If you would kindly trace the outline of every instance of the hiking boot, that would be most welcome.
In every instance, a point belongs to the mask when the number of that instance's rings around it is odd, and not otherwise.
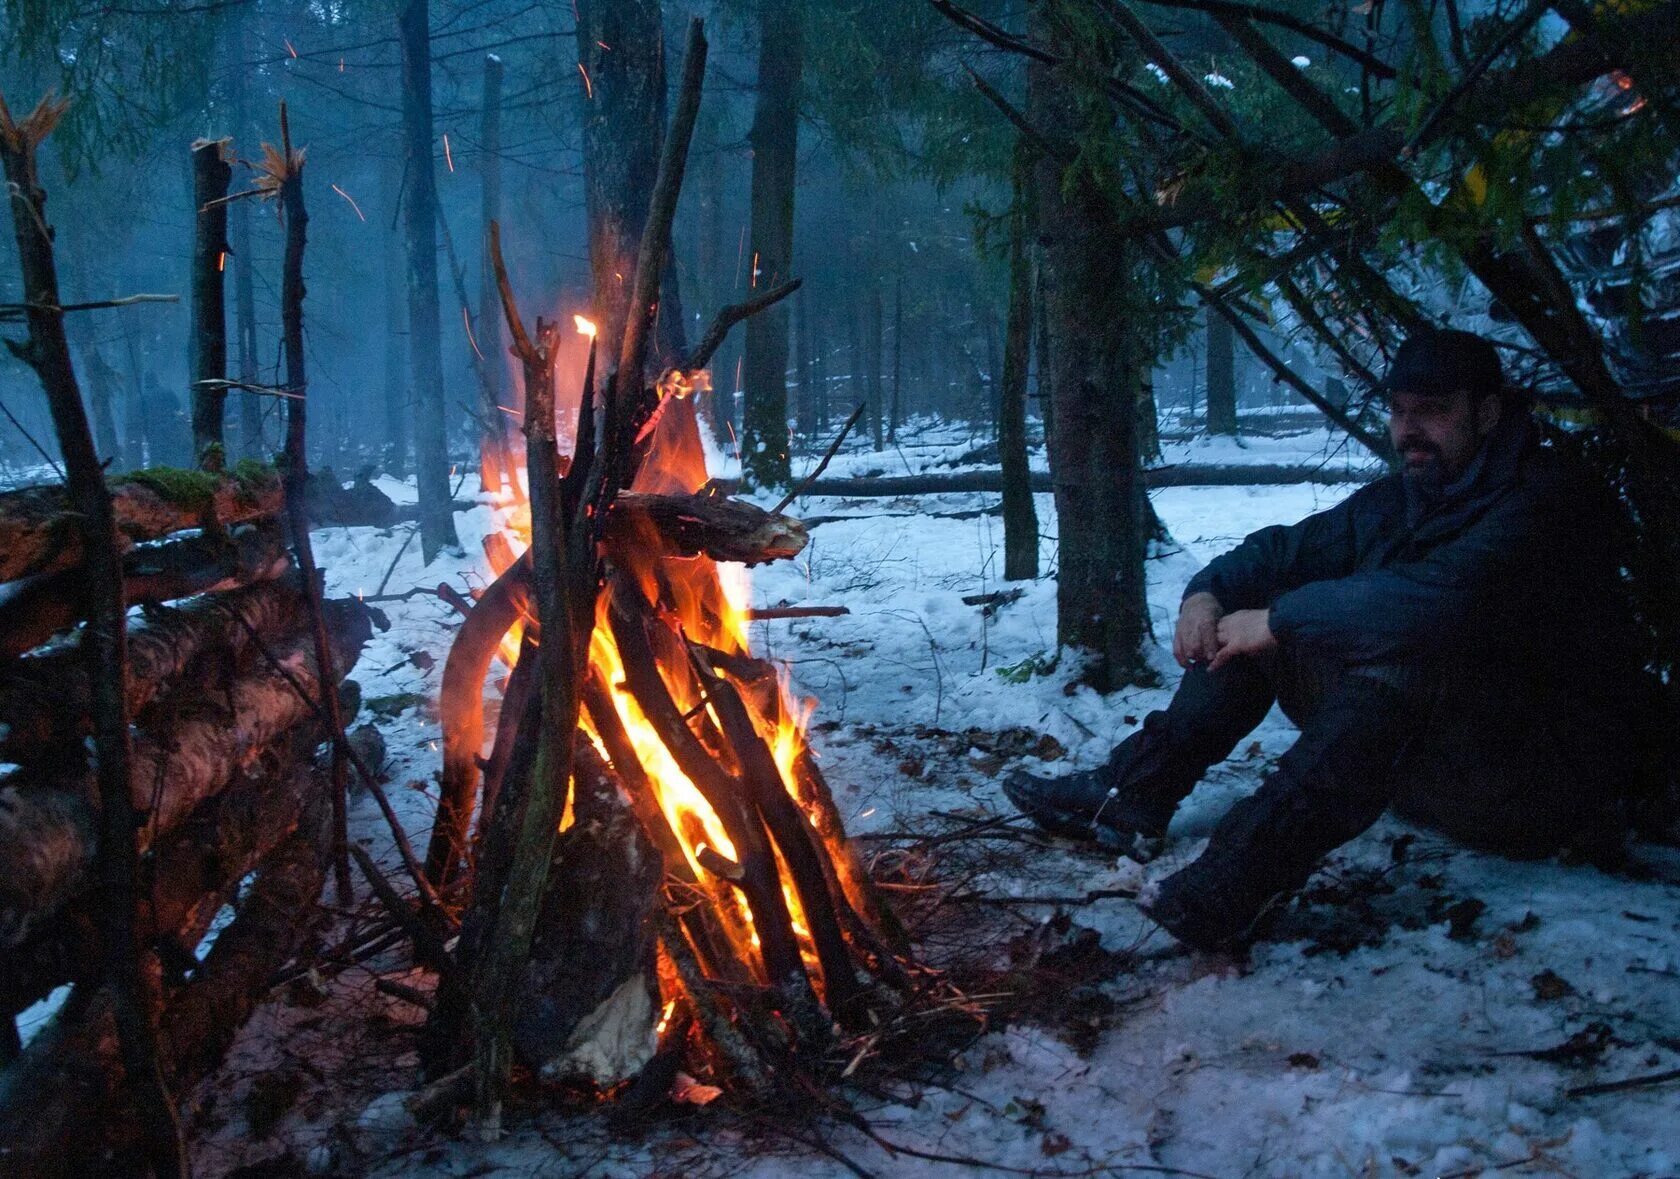
[[[1244,951],[1260,922],[1288,893],[1261,893],[1239,886],[1220,887],[1199,859],[1160,882],[1153,896],[1138,902],[1138,910],[1164,928],[1174,939],[1202,953],[1230,953]]]
[[[1144,863],[1158,855],[1163,845],[1169,815],[1155,815],[1125,797],[1113,784],[1107,767],[1056,777],[1043,777],[1016,770],[1001,783],[1006,797],[1042,829],[1070,839],[1095,842],[1104,848]]]

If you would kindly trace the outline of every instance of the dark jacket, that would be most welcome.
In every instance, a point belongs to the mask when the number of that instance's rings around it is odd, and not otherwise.
[[[1627,525],[1607,490],[1565,452],[1542,445],[1529,415],[1520,413],[1497,427],[1462,477],[1425,506],[1397,473],[1368,484],[1335,507],[1289,526],[1262,528],[1198,573],[1185,592],[1210,591],[1225,609],[1270,608],[1270,625],[1287,657],[1354,668],[1399,669],[1433,696],[1430,731],[1412,752],[1413,778],[1425,780],[1408,810],[1417,813],[1444,806],[1483,812],[1471,826],[1500,825],[1502,809],[1544,796],[1561,821],[1567,798],[1598,804],[1639,791],[1649,777],[1648,683],[1640,670],[1631,619],[1618,581],[1618,538]]]

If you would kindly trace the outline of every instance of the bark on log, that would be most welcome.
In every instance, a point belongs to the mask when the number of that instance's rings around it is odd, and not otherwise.
[[[582,1080],[604,1088],[635,1075],[655,1053],[654,1025],[659,1015],[659,986],[654,972],[662,858],[618,794],[595,750],[580,741],[574,759],[573,823],[556,841],[529,957],[521,972],[511,1035],[514,1049],[526,1063],[549,1079]]]
[[[312,789],[320,797],[296,832],[263,862],[235,920],[223,932],[190,983],[169,1001],[162,1015],[160,1033],[164,1068],[177,1092],[187,1092],[218,1064],[267,989],[272,973],[295,953],[313,915],[323,882],[330,829],[324,791],[318,782]],[[129,1173],[136,1128],[117,1088],[119,1075],[109,993],[102,991],[92,998],[78,1020],[61,1013],[0,1076],[0,1142],[5,1144],[6,1175],[16,1179]]]
[[[768,513],[751,504],[721,496],[675,496],[625,492],[620,495],[607,524],[608,544],[642,543],[647,527],[655,530],[663,543],[660,547],[686,556],[705,555],[720,561],[740,562],[750,565],[791,558],[801,552],[807,542],[806,527],[798,520],[784,515]]]
[[[312,792],[318,792],[321,779],[285,757],[283,767],[266,766],[239,774],[224,792],[202,804],[182,825],[159,841],[153,862],[151,928],[184,956],[193,953],[228,894],[260,861],[296,831]],[[78,898],[60,918],[6,954],[0,966],[0,1016],[21,1011],[63,983],[98,978],[99,950],[89,898]]]
[[[319,695],[311,640],[304,636],[273,652],[288,674],[284,676],[265,662],[233,682],[221,699],[206,698],[177,720],[166,742],[145,736],[136,742],[132,780],[134,804],[149,819],[138,835],[142,851],[182,822],[203,800],[221,791],[235,771],[305,718],[314,717],[312,703]],[[82,770],[50,778],[38,773],[22,773],[0,786],[0,948],[9,948],[37,929],[85,885],[95,850],[97,826],[91,780]],[[368,610],[355,601],[329,602],[334,664],[346,675],[371,633]],[[292,681],[311,699],[301,699]]]
[[[301,584],[293,577],[204,598],[180,606],[155,608],[129,630],[127,698],[130,716],[137,715],[157,698],[171,691],[201,661],[243,661],[251,632],[271,641],[300,629],[306,614]],[[74,650],[56,650],[35,658],[20,660],[0,671],[0,761],[24,763],[41,756],[45,747],[68,740],[78,740],[90,731],[90,694],[84,666]]]
[[[213,480],[200,473],[184,473],[180,488],[170,487],[168,495],[159,489],[165,482],[157,473],[115,481],[110,490],[117,529],[126,542],[135,543],[214,523],[223,527],[276,515],[281,509],[281,489],[277,474],[265,471],[260,477],[220,477]],[[77,520],[63,486],[41,486],[0,493],[0,581],[79,566],[82,556]]]
[[[239,527],[227,538],[202,535],[132,550],[123,559],[125,601],[130,605],[154,604],[202,593],[223,591],[278,578],[292,563],[276,529],[259,525]],[[0,659],[16,657],[44,643],[56,633],[72,627],[87,614],[83,596],[87,580],[79,568],[37,577],[12,589],[0,603]]]

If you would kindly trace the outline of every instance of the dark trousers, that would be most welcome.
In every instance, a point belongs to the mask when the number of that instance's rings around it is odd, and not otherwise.
[[[1470,843],[1522,854],[1544,854],[1570,833],[1594,826],[1578,780],[1555,761],[1536,727],[1509,698],[1502,716],[1472,669],[1461,667],[1346,667],[1283,650],[1267,657],[1238,659],[1217,671],[1188,669],[1167,709],[1150,714],[1140,729],[1117,748],[1104,773],[1116,790],[1117,817],[1147,830],[1164,828],[1172,813],[1212,765],[1227,758],[1277,701],[1301,733],[1255,792],[1234,804],[1215,828],[1201,857],[1162,883],[1162,893],[1206,920],[1209,941],[1238,936],[1275,895],[1300,888],[1325,854],[1369,828],[1389,807]]]

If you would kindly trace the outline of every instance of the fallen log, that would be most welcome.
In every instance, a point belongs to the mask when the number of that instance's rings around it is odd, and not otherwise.
[[[108,991],[101,990],[82,1003],[75,996],[11,1066],[0,1072],[0,1143],[4,1143],[5,1174],[11,1179],[129,1173],[133,1168],[122,1163],[133,1149],[139,1127],[125,1102]],[[298,830],[263,861],[235,919],[223,931],[191,981],[168,1000],[160,1021],[162,1063],[174,1092],[186,1094],[217,1065],[264,994],[274,971],[296,952],[314,915],[324,877],[330,831],[324,786],[314,786],[317,801]]]
[[[1146,487],[1274,485],[1300,483],[1331,484],[1370,482],[1387,472],[1381,467],[1346,469],[1327,465],[1233,464],[1184,464],[1146,469],[1144,473]],[[833,478],[816,480],[802,491],[801,497],[818,496],[869,498],[973,492],[1001,493],[1004,479],[999,469],[956,473],[862,478]],[[1033,471],[1031,478],[1032,491],[1048,493],[1055,490],[1051,474]]]
[[[179,715],[166,740],[146,735],[135,741],[132,787],[136,808],[148,818],[138,837],[143,853],[161,834],[177,827],[203,800],[222,790],[234,773],[304,719],[314,717],[313,700],[319,693],[311,641],[303,636],[272,651],[285,673],[263,662],[232,682],[225,693],[208,694]],[[85,886],[95,851],[97,825],[91,776],[79,767],[52,776],[32,769],[15,775],[0,786],[0,948],[14,947]],[[346,674],[371,634],[370,611],[352,599],[328,603],[334,661],[340,677]]]
[[[806,528],[799,520],[723,496],[701,495],[680,496],[625,492],[618,497],[607,522],[607,545],[649,543],[646,528],[658,533],[651,550],[690,556],[703,554],[717,560],[751,565],[795,557],[807,544]]]
[[[253,632],[270,642],[300,629],[306,613],[301,583],[293,576],[212,597],[202,597],[181,606],[154,608],[128,629],[128,715],[137,717],[154,699],[171,691],[202,659],[241,661]],[[0,670],[0,761],[26,763],[50,745],[86,736],[90,730],[90,698],[84,658],[71,647],[18,661]]]
[[[258,468],[231,476],[188,470],[154,469],[111,480],[110,489],[117,531],[128,544],[156,539],[185,529],[225,527],[276,515],[281,509],[281,485],[272,469]],[[64,488],[55,484],[0,493],[0,582],[71,568],[82,563],[82,550],[78,524]]]
[[[295,831],[318,780],[308,769],[289,764],[282,768],[265,767],[241,774],[225,791],[202,804],[183,824],[158,842],[153,860],[151,925],[179,961],[189,961],[222,903],[257,864]],[[23,1010],[63,983],[97,979],[102,960],[92,912],[97,899],[84,897],[74,901],[62,915],[0,959],[0,1018]]]
[[[276,528],[246,525],[224,536],[201,535],[133,549],[124,556],[124,593],[129,605],[157,604],[201,593],[225,591],[277,578],[290,567],[290,557]],[[73,626],[87,614],[81,597],[85,580],[78,568],[39,576],[13,586],[0,605],[0,658],[16,657],[44,643],[55,634]]]

